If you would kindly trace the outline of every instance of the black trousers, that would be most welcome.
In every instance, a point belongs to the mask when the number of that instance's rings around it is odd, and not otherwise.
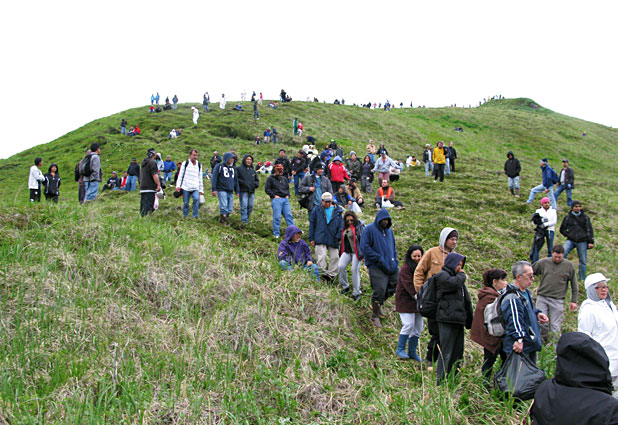
[[[78,183],[78,200],[80,204],[83,204],[85,199],[85,186],[83,182],[79,182],[81,183]]]
[[[485,385],[490,385],[493,367],[499,355],[503,363],[506,359],[507,356],[503,349],[501,345],[494,353],[484,348],[484,360],[481,369]]]
[[[51,201],[50,200],[55,203],[58,203],[59,196],[54,194],[47,194],[46,192],[45,197],[45,198],[47,201]]]
[[[40,202],[41,196],[41,190],[39,189],[30,189],[30,202]]]
[[[452,158],[450,160],[450,167],[452,172],[455,172],[455,160],[456,159]]]
[[[399,274],[398,271],[388,274],[379,269],[373,268],[368,269],[371,284],[373,291],[372,298],[372,302],[378,301],[382,305],[385,300],[393,296],[395,292]]]
[[[154,192],[146,192],[139,194],[141,195],[141,199],[140,212],[142,217],[145,216],[154,211],[154,204],[156,193]]]
[[[438,322],[440,338],[439,346],[440,350],[437,366],[437,383],[439,384],[443,382],[451,371],[455,369],[455,374],[457,373],[463,358],[464,346],[464,326],[460,324]]]
[[[437,321],[435,319],[431,319],[427,318],[427,327],[431,338],[427,346],[426,362],[431,363],[436,363],[438,359],[438,355],[439,353],[438,349],[439,341],[439,330]]]
[[[444,178],[445,164],[440,164],[434,163],[434,179],[436,180],[439,178],[441,182],[445,179]]]

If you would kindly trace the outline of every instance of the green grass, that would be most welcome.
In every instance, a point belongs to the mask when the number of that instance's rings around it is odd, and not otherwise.
[[[239,212],[235,210],[228,228],[216,224],[217,201],[209,195],[198,220],[182,220],[179,200],[169,197],[151,218],[138,218],[139,195],[106,192],[92,205],[77,206],[73,167],[91,141],[101,142],[105,179],[114,170],[124,170],[133,156],[141,160],[149,146],[182,161],[193,146],[200,150],[200,159],[206,164],[213,149],[253,153],[257,161],[273,159],[281,145],[294,152],[303,142],[291,136],[291,121],[297,115],[322,146],[332,136],[348,150],[363,151],[369,137],[386,145],[394,158],[404,159],[407,153],[421,155],[425,143],[454,140],[459,154],[458,171],[443,184],[431,183],[420,168],[406,170],[394,188],[407,209],[392,212],[400,257],[413,242],[428,248],[435,245],[441,228],[448,225],[460,230],[459,251],[467,256],[468,287],[475,294],[483,271],[491,266],[509,269],[514,261],[526,258],[533,234],[530,219],[533,208],[523,204],[528,189],[539,182],[538,158],[548,157],[555,168],[567,156],[576,172],[575,199],[581,199],[595,229],[596,246],[589,254],[589,270],[609,274],[618,260],[614,246],[618,243],[615,181],[618,176],[616,130],[530,106],[529,98],[492,101],[480,108],[396,109],[390,112],[303,102],[281,105],[277,112],[264,107],[256,124],[250,112],[239,114],[214,108],[193,128],[188,104],[162,114],[149,114],[144,106],[95,121],[54,141],[0,161],[0,419],[12,424],[192,423],[285,424],[308,423],[513,424],[521,422],[529,404],[515,405],[485,391],[480,381],[481,349],[466,337],[465,366],[459,380],[446,387],[435,387],[434,375],[409,362],[397,361],[394,353],[400,322],[389,299],[384,329],[377,331],[369,321],[369,284],[366,272],[362,271],[363,298],[357,303],[301,272],[281,273],[274,257],[277,242],[270,236],[270,206],[261,184],[250,226],[239,231]],[[45,171],[50,162],[58,162],[63,180],[60,205],[28,204],[27,171],[35,156],[43,157]],[[522,163],[522,200],[511,199],[502,170],[507,151],[513,149]],[[284,144],[254,146],[252,138],[274,123]],[[118,134],[121,117],[143,128],[142,137],[129,138]],[[551,375],[556,362],[550,346],[541,353],[540,365]],[[306,212],[293,205],[296,225],[308,229]],[[576,330],[576,314],[566,312],[564,330]],[[185,129],[179,140],[166,139],[172,127]],[[362,220],[373,221],[374,210],[367,208]],[[560,201],[559,220],[566,211],[564,195]],[[456,124],[465,127],[462,134],[451,131]],[[425,350],[427,335],[423,334],[420,350]]]

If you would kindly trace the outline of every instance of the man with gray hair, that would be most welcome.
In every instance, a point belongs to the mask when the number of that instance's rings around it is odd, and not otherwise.
[[[505,295],[500,306],[505,325],[505,334],[503,342],[503,349],[508,354],[513,351],[517,353],[524,353],[532,362],[536,363],[537,352],[541,351],[542,343],[539,324],[544,324],[548,322],[548,317],[535,307],[532,294],[529,289],[534,280],[534,272],[531,264],[526,261],[520,261],[513,264],[512,271],[514,282],[507,285]]]

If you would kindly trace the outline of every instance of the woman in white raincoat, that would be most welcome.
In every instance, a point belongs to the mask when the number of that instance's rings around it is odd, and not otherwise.
[[[191,107],[191,109],[193,113],[193,122],[196,127],[198,122],[199,116],[199,112],[197,108],[193,107]]]
[[[613,395],[618,399],[618,311],[616,306],[611,300],[607,283],[608,279],[601,273],[595,273],[588,276],[585,280],[585,286],[588,297],[581,305],[578,317],[578,331],[585,333],[598,342],[604,349],[609,359],[609,367],[615,391]]]

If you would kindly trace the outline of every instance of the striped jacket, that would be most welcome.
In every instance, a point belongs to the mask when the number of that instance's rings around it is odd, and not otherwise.
[[[513,348],[513,343],[518,339],[522,338],[524,343],[523,352],[528,353],[542,350],[542,343],[539,324],[537,318],[537,316],[541,311],[535,307],[532,294],[529,290],[522,291],[513,284],[509,284],[507,289],[516,291],[506,294],[501,305],[501,310],[505,325],[506,332],[503,343],[503,348],[506,353],[510,353]]]

